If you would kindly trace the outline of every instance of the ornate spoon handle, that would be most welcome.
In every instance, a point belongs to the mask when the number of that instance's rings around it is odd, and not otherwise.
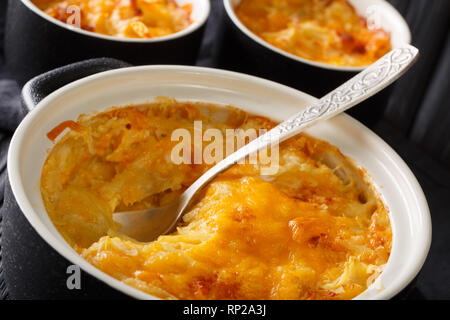
[[[208,171],[186,190],[187,200],[200,188],[208,183],[220,173],[226,170],[248,156],[270,145],[277,144],[287,139],[296,135],[309,126],[320,120],[326,120],[352,107],[375,94],[393,82],[409,69],[416,60],[418,56],[418,49],[409,45],[405,45],[391,51],[377,61],[336,89],[326,95],[318,101],[253,141],[243,147],[224,159]]]
[[[356,105],[377,93],[395,81],[411,67],[418,57],[419,50],[413,46],[405,45],[391,51],[378,60],[363,71],[323,97],[317,102],[279,125],[273,129],[279,136],[280,142],[294,136],[307,127],[320,120],[326,120]]]

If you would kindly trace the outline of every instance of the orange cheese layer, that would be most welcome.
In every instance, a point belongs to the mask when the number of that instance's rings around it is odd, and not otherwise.
[[[190,18],[192,8],[190,4],[179,7],[174,0],[30,0],[39,8],[52,17],[69,24],[80,27],[85,30],[111,36],[130,38],[151,38],[164,36],[178,32],[188,27],[192,22]]]
[[[359,169],[334,146],[303,134],[280,145],[279,171],[273,176],[261,178],[259,165],[237,165],[218,178],[208,186],[196,205],[184,216],[175,233],[159,237],[155,242],[141,243],[120,234],[112,218],[113,212],[163,205],[178,195],[207,169],[207,165],[175,165],[171,163],[170,152],[175,143],[170,138],[173,129],[185,128],[193,132],[193,120],[203,120],[203,129],[258,128],[270,129],[275,123],[265,118],[250,115],[233,108],[222,109],[207,104],[178,102],[168,99],[161,99],[149,105],[113,109],[93,115],[82,115],[59,140],[49,154],[42,171],[41,192],[50,218],[67,241],[91,264],[125,283],[156,296],[167,299],[350,299],[364,291],[381,272],[389,257],[392,238],[388,212],[366,179],[364,171]]]
[[[390,34],[374,25],[376,18],[369,27],[366,20],[358,14],[350,3],[346,0],[242,0],[235,9],[237,15],[244,25],[261,38],[274,46],[290,53],[306,59],[338,66],[362,66],[371,64],[391,49]]]

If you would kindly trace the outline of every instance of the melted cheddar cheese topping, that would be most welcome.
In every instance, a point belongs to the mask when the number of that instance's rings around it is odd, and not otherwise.
[[[235,8],[236,15],[248,29],[267,42],[287,52],[306,59],[338,66],[363,66],[371,64],[391,50],[390,34],[379,28],[369,28],[366,20],[358,14],[350,3],[346,0],[242,0]]]
[[[151,38],[164,36],[178,32],[188,27],[192,22],[190,18],[191,12],[191,5],[178,6],[174,0],[31,0],[36,6],[52,17],[69,24],[77,26],[85,30],[106,35],[127,38]]]
[[[67,128],[68,132],[62,136],[52,149],[44,165],[41,180],[41,193],[49,216],[63,237],[91,264],[124,283],[156,296],[167,299],[351,299],[365,290],[381,272],[390,255],[392,234],[387,210],[368,181],[366,173],[358,168],[335,147],[323,141],[302,134],[285,142],[280,146],[279,171],[273,176],[260,177],[260,165],[238,164],[218,177],[204,190],[197,203],[184,217],[173,234],[161,236],[155,241],[147,243],[138,242],[119,233],[119,226],[111,219],[114,212],[155,207],[168,203],[182,192],[210,167],[205,164],[192,165],[171,163],[170,154],[175,142],[171,141],[171,131],[182,127],[193,133],[193,120],[203,120],[203,130],[216,127],[223,132],[227,129],[271,128],[276,124],[266,118],[250,115],[233,107],[225,108],[199,103],[186,103],[162,98],[151,104],[111,109],[97,114],[80,116],[77,122],[66,121],[48,133],[48,137],[53,140]]]

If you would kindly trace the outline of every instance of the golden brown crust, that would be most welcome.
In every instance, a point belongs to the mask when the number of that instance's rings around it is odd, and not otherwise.
[[[360,170],[335,147],[325,142],[303,134],[284,142],[280,149],[280,170],[268,181],[262,180],[258,166],[247,164],[233,167],[208,186],[196,206],[185,215],[176,232],[149,243],[140,243],[119,234],[112,220],[113,212],[161,205],[176,197],[207,169],[208,165],[174,165],[167,159],[173,145],[170,139],[171,130],[178,128],[193,130],[193,120],[203,120],[203,128],[271,128],[276,124],[266,118],[249,115],[228,107],[222,120],[213,120],[210,116],[217,107],[205,104],[181,103],[166,98],[149,105],[111,109],[95,115],[81,115],[72,130],[60,138],[46,160],[41,177],[41,191],[49,216],[66,240],[90,263],[114,277],[145,292],[167,299],[350,299],[363,292],[382,270],[389,257],[392,237],[388,212],[368,181],[366,173]]]
[[[47,14],[54,18],[66,23],[74,24],[76,12],[71,9],[75,6],[79,9],[80,27],[85,30],[107,35],[126,38],[151,38],[164,36],[181,31],[189,26],[192,22],[190,18],[192,8],[189,4],[181,7],[177,5],[174,0],[32,0],[32,2]]]
[[[362,66],[371,64],[391,49],[390,34],[379,28],[368,28],[366,20],[359,16],[351,4],[346,0],[242,0],[235,9],[236,14],[243,24],[258,36],[269,43],[283,50],[303,58],[339,66]]]

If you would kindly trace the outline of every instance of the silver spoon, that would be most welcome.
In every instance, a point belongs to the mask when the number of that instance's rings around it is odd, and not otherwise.
[[[216,176],[225,171],[246,157],[274,143],[279,143],[294,136],[315,123],[333,117],[367,99],[392,83],[408,70],[417,59],[419,50],[411,45],[404,45],[391,51],[361,72],[336,89],[326,95],[317,102],[277,126],[265,134],[254,140],[216,164],[191,185],[177,200],[167,206],[147,210],[115,213],[112,218],[121,225],[121,232],[139,241],[150,241],[155,239],[159,236],[170,232],[174,229],[178,221],[186,210],[191,205],[196,194],[212,181]]]

